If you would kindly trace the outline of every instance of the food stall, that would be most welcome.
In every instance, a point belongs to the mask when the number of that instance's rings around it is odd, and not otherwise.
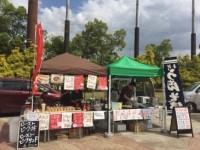
[[[111,104],[111,92],[112,78],[117,77],[130,78],[134,78],[134,80],[137,80],[139,78],[148,78],[161,77],[162,75],[162,69],[156,66],[152,66],[141,63],[133,59],[126,56],[124,56],[115,62],[107,66],[108,68],[109,83],[109,87],[108,106],[109,111],[108,120],[109,124],[108,129],[108,135],[112,135],[111,129],[112,121],[115,122],[115,121],[132,120],[143,120],[149,118],[151,113],[151,110],[147,108],[145,109],[132,109],[134,108],[126,109],[121,109],[113,110]],[[137,96],[135,93],[135,97]]]

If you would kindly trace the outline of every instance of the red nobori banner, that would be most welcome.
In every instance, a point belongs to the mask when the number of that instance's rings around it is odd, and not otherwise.
[[[74,129],[75,128],[79,127],[83,127],[83,113],[73,113],[73,119],[72,117],[73,124]]]
[[[98,82],[97,89],[100,90],[108,90],[107,81],[107,77],[98,77]]]
[[[62,126],[62,114],[50,114],[50,129],[60,129]]]

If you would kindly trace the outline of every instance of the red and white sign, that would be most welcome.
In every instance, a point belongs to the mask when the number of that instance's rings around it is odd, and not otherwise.
[[[62,126],[62,114],[60,113],[58,114],[50,114],[50,129],[60,129]]]
[[[108,90],[107,81],[107,77],[98,77],[98,82],[97,89],[100,90]]]
[[[83,90],[84,88],[84,76],[80,75],[76,75],[74,81],[74,90]]]
[[[83,127],[83,113],[73,113],[72,117],[73,123],[73,127],[75,128],[79,127]]]

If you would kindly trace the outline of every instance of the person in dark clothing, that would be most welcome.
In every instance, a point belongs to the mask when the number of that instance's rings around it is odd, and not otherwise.
[[[134,95],[134,90],[135,88],[134,87],[136,86],[135,82],[131,81],[133,82],[130,82],[127,86],[123,87],[120,94],[119,101],[123,103],[123,105],[128,105],[132,103],[134,101],[132,99]]]
[[[61,101],[61,105],[66,106],[76,106],[78,105],[76,104],[81,105],[81,101],[83,98],[83,94],[81,90],[77,90],[73,91],[66,91],[62,96]]]

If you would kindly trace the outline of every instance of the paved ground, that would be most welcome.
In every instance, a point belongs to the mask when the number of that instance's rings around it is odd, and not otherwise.
[[[190,134],[182,135],[178,139],[175,133],[170,135],[167,133],[161,133],[159,128],[155,128],[146,132],[137,132],[139,133],[127,132],[119,133],[110,138],[104,138],[103,134],[93,134],[80,139],[72,139],[64,138],[57,140],[53,140],[49,142],[43,143],[45,142],[41,142],[37,150],[83,150],[81,149],[88,150],[199,150],[200,144],[200,113],[198,114],[192,114],[192,118],[194,118],[192,121],[194,133],[194,138],[192,138]],[[0,118],[0,150],[12,150],[16,149],[16,144],[8,142],[8,118]],[[169,127],[170,121],[168,121],[168,129]],[[168,116],[168,120],[170,120],[170,116]]]

